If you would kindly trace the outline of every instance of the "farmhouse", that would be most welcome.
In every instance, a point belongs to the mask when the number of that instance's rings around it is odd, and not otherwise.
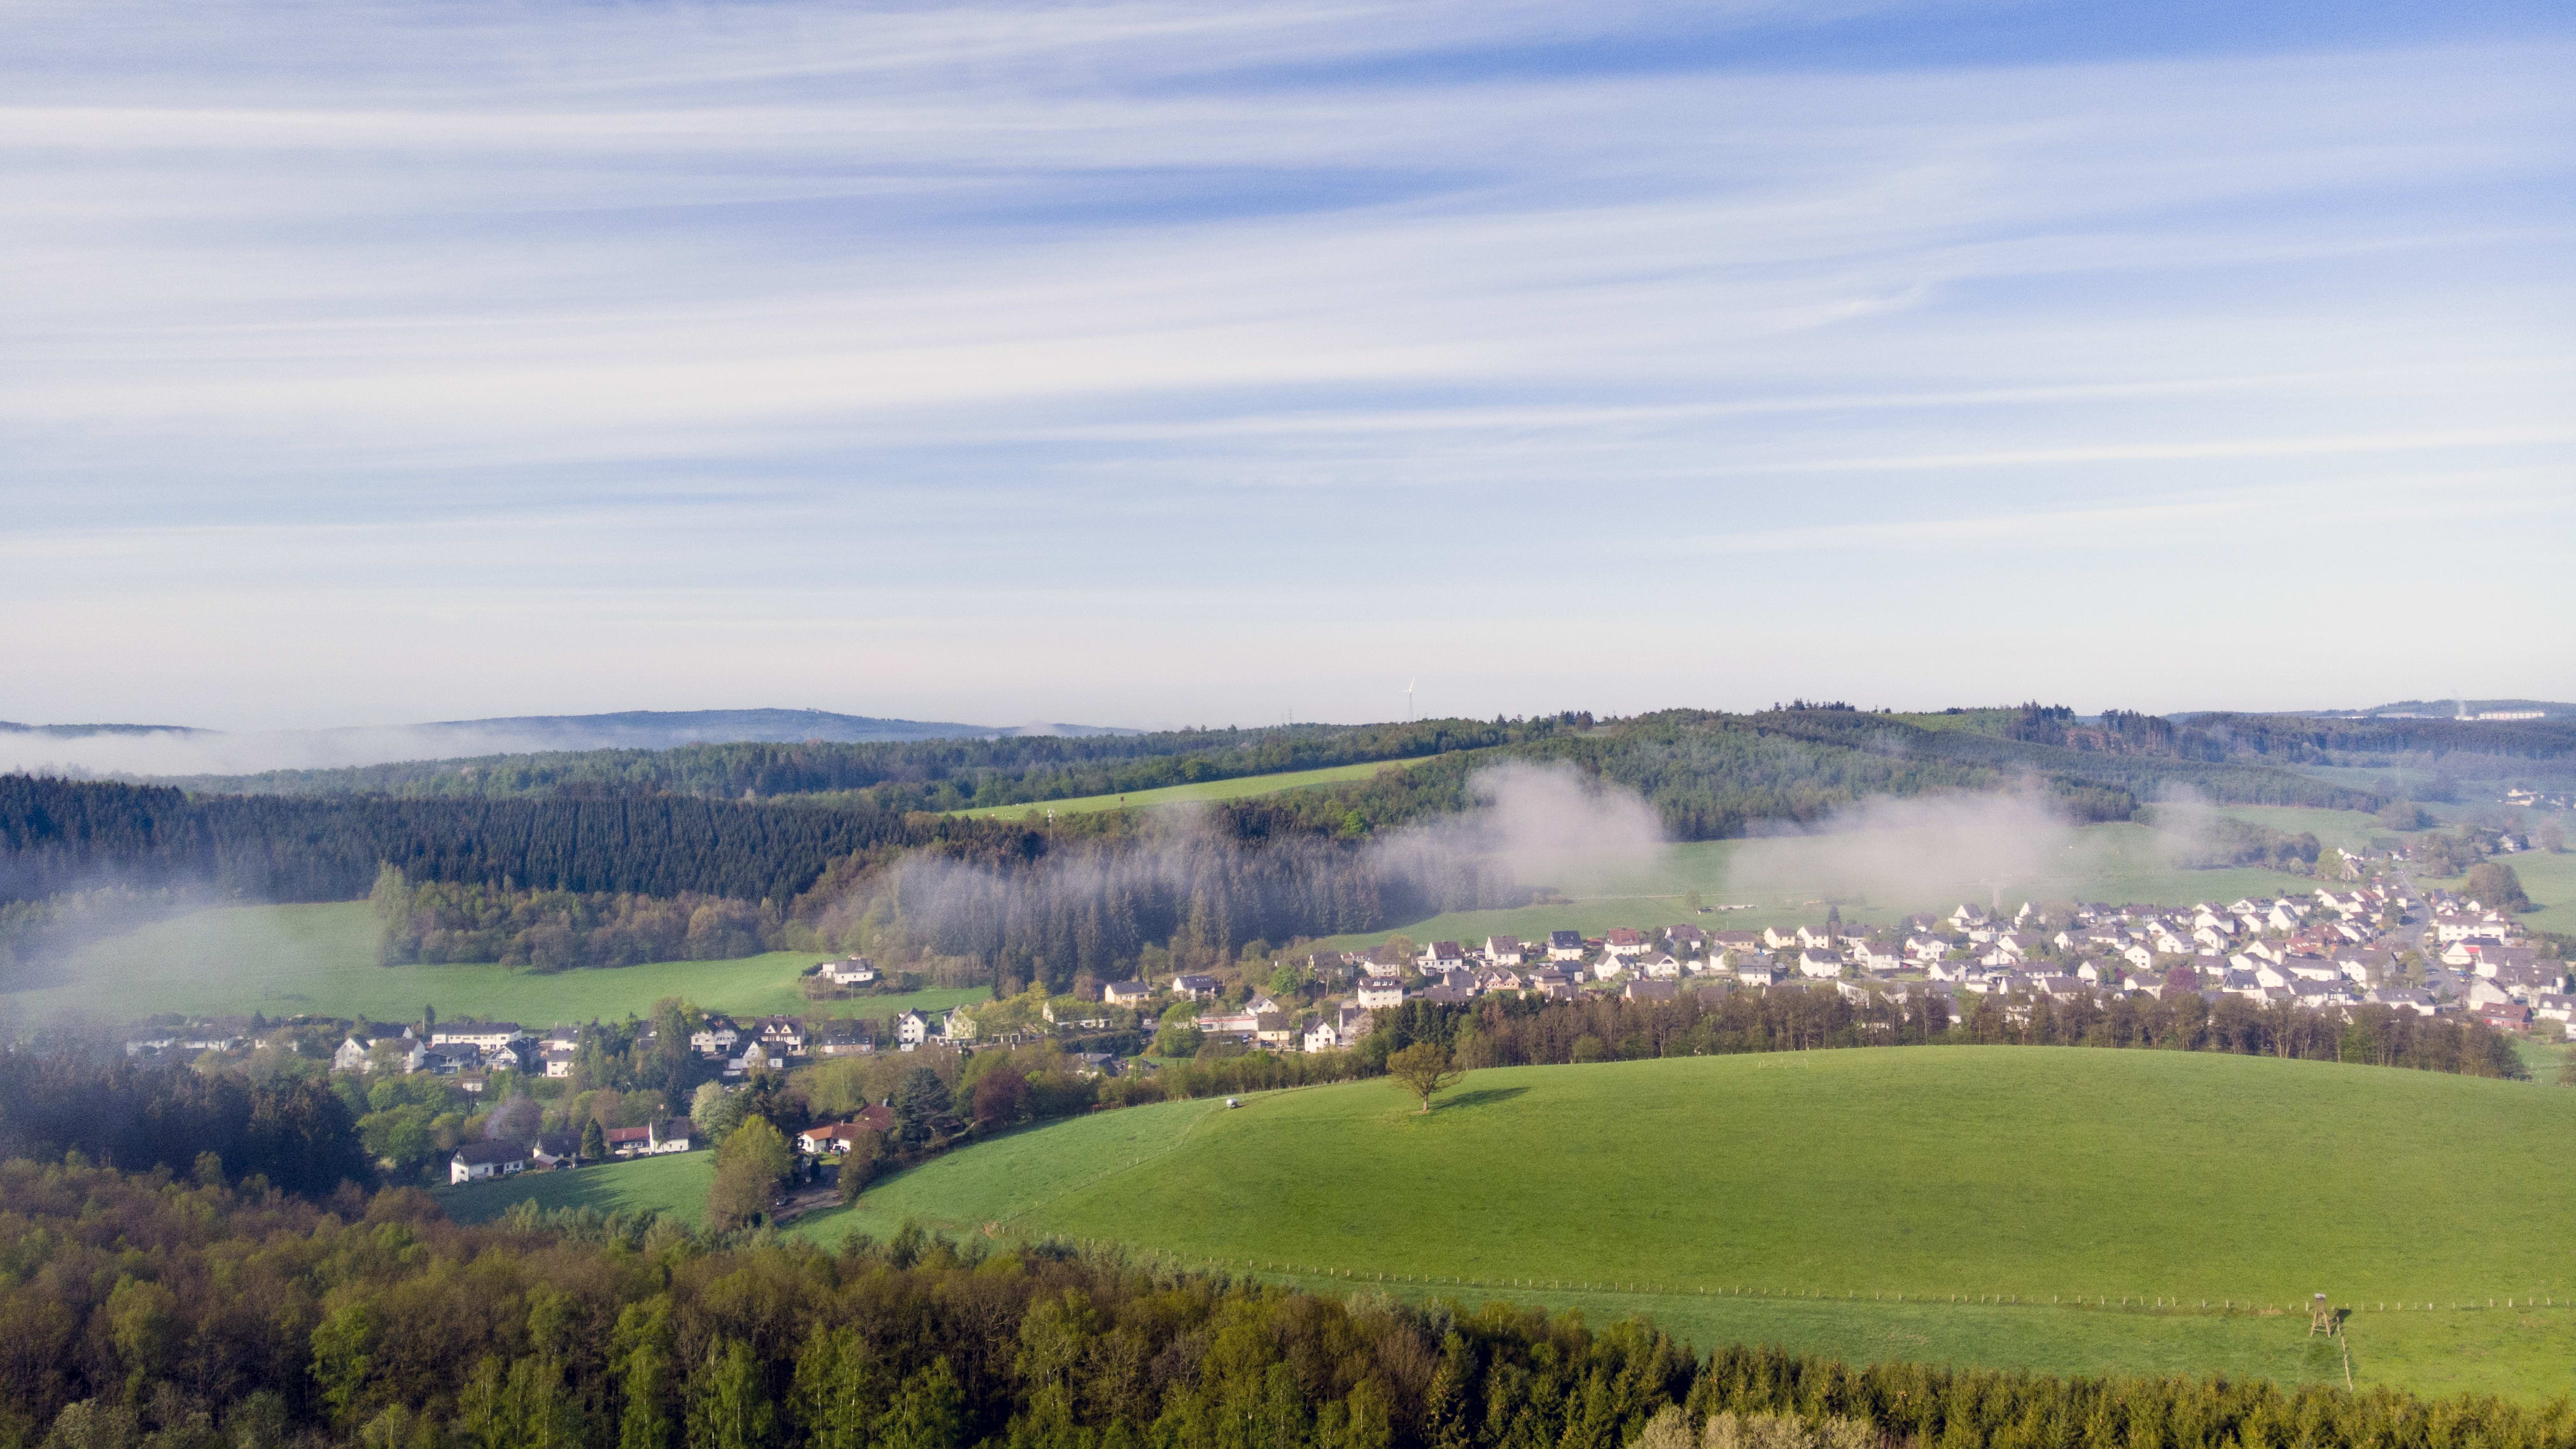
[[[815,976],[835,986],[870,985],[879,980],[879,973],[873,962],[864,956],[852,956],[838,960],[819,963],[814,969]]]
[[[516,1143],[493,1141],[468,1143],[457,1149],[450,1160],[450,1180],[452,1185],[517,1174],[527,1166],[530,1159],[527,1149]]]
[[[850,1120],[806,1129],[795,1138],[799,1149],[811,1155],[835,1155],[847,1152],[862,1136],[873,1133],[882,1135],[892,1127],[892,1113],[887,1107],[877,1104],[864,1108]]]

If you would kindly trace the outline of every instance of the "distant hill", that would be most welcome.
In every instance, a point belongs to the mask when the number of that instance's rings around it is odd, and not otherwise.
[[[2576,703],[2512,699],[2453,699],[2400,701],[2361,709],[2295,712],[2304,717],[2377,717],[2457,719],[2464,713],[2471,718],[2494,714],[2527,714],[2536,711],[2542,717],[2553,719],[2576,718]]]
[[[588,715],[511,717],[441,722],[407,727],[425,739],[444,732],[479,743],[502,737],[526,742],[506,751],[479,750],[475,753],[612,748],[661,749],[696,743],[898,742],[923,739],[1114,735],[1139,733],[1119,728],[1056,723],[1001,726],[854,716],[816,710],[750,709],[690,711],[633,711]],[[358,730],[321,732],[327,734],[366,734]]]
[[[55,738],[77,738],[101,735],[201,735],[215,732],[185,726],[150,724],[119,724],[109,723],[89,724],[33,725],[0,720],[0,735],[12,734],[33,735]]]
[[[506,717],[403,725],[240,733],[166,725],[0,725],[0,769],[51,769],[148,776],[202,776],[285,769],[339,768],[396,762],[603,749],[667,749],[693,744],[772,743],[876,743],[1045,736],[1091,737],[1137,733],[1111,727],[1048,723],[1006,726],[854,716],[817,710],[750,709],[691,711],[634,711],[588,715]]]

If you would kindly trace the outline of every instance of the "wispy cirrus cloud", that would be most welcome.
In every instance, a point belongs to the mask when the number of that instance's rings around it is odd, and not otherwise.
[[[1899,526],[1914,543],[2002,538],[1990,520],[2059,517],[2134,528],[2271,489],[2321,489],[2336,502],[2308,527],[2361,546],[2371,520],[2483,479],[2565,477],[2576,112],[2562,82],[2576,47],[2544,9],[2415,14],[2362,6],[2311,35],[2248,18],[2243,36],[2103,6],[2097,24],[2054,30],[2007,6],[959,5],[847,8],[788,3],[562,7],[25,5],[0,13],[1,446],[12,460],[0,552],[23,562],[0,598],[49,626],[0,644],[0,665],[64,713],[98,717],[173,650],[136,628],[119,590],[187,587],[195,651],[228,620],[272,668],[279,614],[221,566],[256,559],[261,599],[304,597],[317,615],[362,581],[382,637],[420,649],[457,616],[523,618],[528,650],[466,698],[350,665],[317,625],[298,686],[343,701],[331,718],[505,713],[568,652],[614,643],[650,705],[658,673],[704,678],[726,698],[776,671],[612,617],[657,586],[717,617],[755,617],[779,573],[836,580],[843,614],[909,618],[928,580],[996,573],[1099,625],[1189,651],[1208,640],[1155,601],[1249,575],[1289,580],[1317,621],[1354,590],[1389,604],[1302,693],[1355,700],[1434,653],[1508,661],[1507,638],[1460,619],[1420,553],[1641,560],[1695,536],[1741,537],[1741,578]],[[869,713],[1130,718],[1111,704],[1166,681],[1104,679],[1084,708],[1009,692],[1037,665],[1006,612],[952,637],[970,692],[906,655],[835,704]],[[1938,557],[1808,596],[1832,670],[1902,670],[1868,626],[1897,596],[1976,635],[1988,602]],[[1633,632],[1696,658],[1737,647],[1659,600],[1665,582],[1556,595],[1568,628]],[[1662,701],[1668,678],[1532,672],[1603,707]],[[2474,556],[2473,510],[2413,533],[2435,560]],[[1215,682],[1146,719],[1223,718],[1240,685]],[[1766,674],[1710,685],[1718,703],[1827,688]],[[2092,622],[2133,659],[2149,625],[2098,604]],[[2132,590],[2167,588],[2207,563],[2141,565]],[[559,632],[566,598],[625,600]],[[1159,586],[1110,588],[1110,558]],[[2230,566],[2228,588],[2293,588]],[[230,540],[191,562],[169,539]]]

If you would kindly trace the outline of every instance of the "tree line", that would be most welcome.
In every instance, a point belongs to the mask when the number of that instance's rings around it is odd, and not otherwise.
[[[2194,991],[2159,998],[2002,1000],[1990,995],[1973,997],[1955,1017],[1943,1000],[1918,995],[1902,1003],[1877,995],[1856,1003],[1832,988],[1781,986],[1762,993],[1735,991],[1713,1000],[1688,990],[1667,1003],[1598,996],[1574,1003],[1501,996],[1451,1005],[1416,1000],[1378,1013],[1381,1051],[1430,1040],[1450,1048],[1460,1066],[1472,1068],[1719,1054],[1910,1045],[2025,1045],[2184,1050],[2341,1062],[2510,1079],[2529,1075],[2506,1036],[2474,1020],[2424,1017],[2410,1010],[2378,1006],[2356,1007],[2349,1018],[2287,1004],[2263,1006],[2229,995],[2211,1003]]]
[[[399,868],[383,865],[368,898],[378,923],[378,958],[382,964],[494,962],[548,972],[580,967],[614,967],[658,961],[732,959],[786,946],[784,913],[775,905],[691,892],[668,898],[622,892],[508,891],[477,882],[410,881]]]
[[[248,898],[275,901],[351,900],[366,896],[383,865],[392,864],[412,879],[478,883],[502,888],[627,893],[669,898],[688,893],[784,902],[811,884],[831,861],[877,847],[915,844],[975,831],[973,822],[925,821],[879,811],[661,796],[487,800],[402,800],[379,797],[190,796],[166,787],[0,775],[0,900],[27,900],[115,883],[144,889],[189,883]]]
[[[376,1449],[1375,1449],[1982,1449],[1986,1446],[2371,1449],[2565,1449],[2576,1441],[2572,1407],[2214,1378],[2046,1375],[1884,1363],[1864,1366],[1740,1345],[1700,1355],[1639,1319],[1602,1326],[1516,1304],[1403,1303],[1371,1289],[1340,1297],[1138,1266],[1045,1243],[955,1242],[909,1227],[885,1243],[852,1238],[837,1252],[763,1233],[706,1239],[672,1222],[520,1208],[493,1225],[455,1225],[416,1190],[323,1206],[274,1194],[23,1160],[0,1164],[0,1449],[259,1449],[346,1444]]]

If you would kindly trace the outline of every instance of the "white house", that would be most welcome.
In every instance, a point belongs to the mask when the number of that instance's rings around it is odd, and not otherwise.
[[[879,972],[871,960],[861,956],[853,956],[839,960],[820,963],[814,970],[817,977],[838,986],[873,984],[879,979]]]
[[[1836,954],[1826,948],[1814,947],[1801,950],[1796,958],[1796,969],[1802,977],[1828,979],[1840,977],[1844,963]]]
[[[1903,965],[1903,959],[1893,944],[1863,940],[1852,944],[1852,961],[1866,971],[1876,972],[1895,971]]]
[[[1152,994],[1151,984],[1142,980],[1127,980],[1109,983],[1103,987],[1103,999],[1107,1004],[1121,1006],[1138,1006],[1148,1000]]]
[[[906,1010],[896,1018],[896,1029],[899,1049],[907,1052],[915,1050],[929,1040],[932,1034],[932,1024],[928,1016],[917,1010]]]
[[[1358,986],[1355,1000],[1361,1008],[1372,1010],[1401,1006],[1404,998],[1401,982],[1372,978],[1363,980]]]
[[[1515,967],[1523,964],[1525,959],[1525,948],[1517,938],[1505,936],[1488,936],[1484,943],[1484,955],[1487,962],[1494,966]]]
[[[373,1049],[380,1043],[392,1043],[401,1053],[401,1070],[408,1073],[420,1070],[425,1054],[425,1047],[408,1028],[361,1022],[333,1054],[332,1070],[342,1072],[371,1072]]]
[[[455,1151],[450,1162],[451,1185],[517,1174],[525,1168],[529,1160],[528,1150],[523,1145],[507,1142],[486,1141],[466,1144]]]
[[[1555,961],[1580,961],[1586,953],[1585,944],[1580,932],[1569,930],[1557,930],[1550,932],[1547,951],[1548,959]]]

